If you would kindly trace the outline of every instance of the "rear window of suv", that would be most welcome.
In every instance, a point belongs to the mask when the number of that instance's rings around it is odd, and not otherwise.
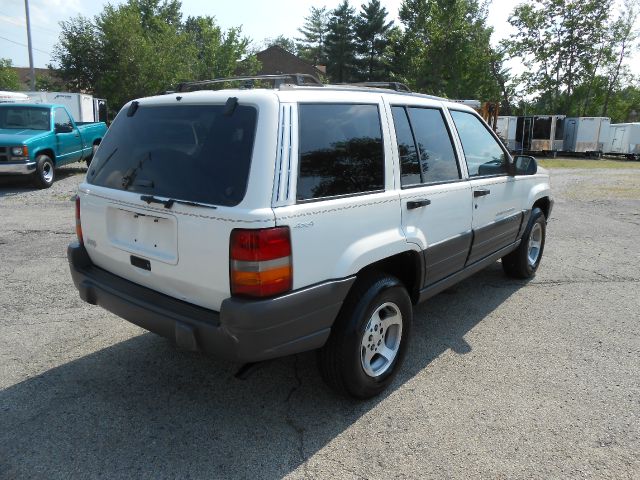
[[[225,115],[225,105],[141,106],[130,117],[124,109],[115,119],[103,141],[91,165],[87,178],[89,183],[100,186],[144,194],[216,205],[233,206],[241,202],[245,195],[255,135],[257,112],[254,107],[238,105],[231,114]]]

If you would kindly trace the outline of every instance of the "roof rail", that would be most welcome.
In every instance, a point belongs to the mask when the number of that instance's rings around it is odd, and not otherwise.
[[[342,85],[350,85],[367,87],[378,88],[382,88],[405,92],[411,92],[407,85],[399,82],[355,82],[353,83],[345,83]]]
[[[275,88],[279,88],[283,85],[288,84],[293,84],[299,86],[309,85],[316,86],[324,86],[314,75],[296,73],[294,74],[262,75],[219,78],[207,80],[183,82],[179,83],[176,88],[175,92],[184,92],[195,87],[231,82],[245,82],[241,88],[249,89],[254,88],[255,81],[273,81]]]

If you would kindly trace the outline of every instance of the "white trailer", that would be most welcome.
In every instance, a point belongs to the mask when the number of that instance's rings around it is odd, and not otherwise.
[[[506,147],[510,151],[514,151],[517,149],[516,144],[516,138],[517,116],[498,116],[496,124],[496,133]]]
[[[611,155],[623,155],[630,159],[640,160],[640,123],[634,123],[610,124],[609,139],[605,149],[605,153]]]
[[[106,121],[100,114],[100,105],[106,105],[106,101],[102,99],[95,99],[90,95],[80,93],[32,91],[33,92],[23,92],[31,98],[33,103],[61,104],[67,108],[77,122],[85,122]],[[103,109],[106,115],[106,108]]]
[[[31,103],[29,96],[22,93],[17,92],[5,91],[0,91],[0,103]]]
[[[564,126],[564,151],[570,153],[579,153],[591,155],[595,154],[599,155],[603,153],[609,138],[610,118],[606,117],[571,117],[565,119]]]

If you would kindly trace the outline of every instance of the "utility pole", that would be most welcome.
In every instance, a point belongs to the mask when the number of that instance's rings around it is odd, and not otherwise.
[[[30,90],[35,92],[35,74],[33,58],[32,47],[31,33],[29,11],[29,7],[28,0],[25,0],[26,23],[27,29],[28,47],[30,70],[31,79],[30,80]]]

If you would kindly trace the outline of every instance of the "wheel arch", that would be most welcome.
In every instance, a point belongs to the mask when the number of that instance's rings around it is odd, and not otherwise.
[[[37,151],[36,152],[34,156],[34,160],[37,156],[42,155],[47,155],[53,162],[55,166],[56,162],[56,159],[55,152],[50,148],[44,148]]]
[[[370,264],[360,270],[357,274],[357,278],[364,278],[375,273],[385,273],[397,277],[405,286],[413,304],[418,302],[420,288],[424,282],[424,261],[423,257],[419,252],[412,250],[408,250],[401,253],[393,255]]]
[[[540,208],[543,212],[547,221],[549,218],[549,216],[551,208],[551,201],[549,197],[545,196],[538,199],[533,203],[532,210],[536,208]]]

